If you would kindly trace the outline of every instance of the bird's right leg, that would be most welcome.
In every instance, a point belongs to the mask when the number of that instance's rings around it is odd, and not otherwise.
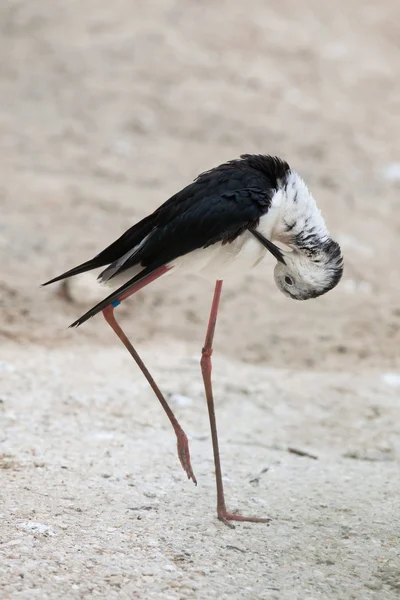
[[[218,519],[228,526],[234,528],[230,521],[243,521],[252,522],[267,523],[271,520],[267,518],[252,517],[248,517],[233,513],[227,511],[225,501],[219,450],[218,438],[211,375],[212,366],[211,361],[211,357],[213,349],[213,342],[220,299],[222,288],[222,280],[217,280],[213,298],[204,346],[202,350],[201,367],[208,408],[212,440],[214,458],[217,494],[217,511]]]
[[[176,435],[177,441],[178,456],[182,466],[188,477],[197,485],[196,479],[192,469],[190,457],[189,446],[187,437],[166,400],[141,358],[116,320],[114,314],[114,305],[110,305],[103,310],[103,314],[107,322],[122,342],[130,354],[137,364],[153,390],[167,415],[174,429]],[[118,302],[125,299],[129,296],[148,283],[157,277],[151,277],[150,281],[142,282],[139,286],[135,286],[123,295]],[[159,276],[166,271],[164,271],[156,276]]]

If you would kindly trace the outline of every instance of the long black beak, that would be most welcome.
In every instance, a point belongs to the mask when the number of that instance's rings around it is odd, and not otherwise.
[[[266,238],[259,232],[255,229],[249,228],[249,230],[261,243],[280,263],[286,264],[284,259],[283,254],[279,247],[278,247]]]

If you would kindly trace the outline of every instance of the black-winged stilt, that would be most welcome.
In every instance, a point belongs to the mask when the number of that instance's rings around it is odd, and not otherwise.
[[[216,280],[214,295],[201,360],[201,367],[208,407],[214,455],[217,491],[217,513],[220,520],[231,527],[230,521],[265,522],[269,519],[243,516],[226,511],[221,471],[211,378],[211,357],[213,340],[223,280],[226,276],[244,274],[260,262],[268,251],[277,259],[274,275],[277,286],[286,295],[294,299],[303,300],[317,297],[332,289],[340,280],[343,269],[343,261],[339,245],[331,239],[316,203],[300,176],[284,161],[278,158],[264,155],[242,155],[240,159],[230,161],[199,175],[195,181],[173,196],[154,212],[130,228],[118,239],[92,259],[49,281],[45,285],[97,268],[107,266],[97,278],[102,282],[121,284],[116,290],[71,325],[77,327],[101,311],[109,324],[137,363],[159,400],[175,431],[180,462],[188,477],[197,483],[191,465],[188,440],[170,407],[140,357],[115,319],[114,308],[132,294],[173,269],[182,268],[187,271],[199,273]],[[271,240],[280,241],[292,250],[282,251]]]

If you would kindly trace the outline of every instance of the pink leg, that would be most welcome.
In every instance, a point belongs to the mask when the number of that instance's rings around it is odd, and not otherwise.
[[[174,414],[148,370],[126,335],[116,320],[114,314],[114,306],[110,305],[103,310],[103,314],[106,320],[122,342],[137,364],[153,390],[167,415],[174,429],[176,435],[177,441],[178,456],[182,466],[188,477],[197,485],[196,479],[192,469],[190,458],[189,446],[187,437],[180,425]],[[120,302],[143,287],[169,270],[167,267],[162,267],[146,280],[133,287],[120,297]]]
[[[254,517],[247,517],[227,512],[225,502],[220,461],[218,439],[211,378],[212,365],[211,361],[212,347],[217,317],[222,287],[222,280],[217,280],[215,288],[214,294],[204,346],[202,350],[201,366],[208,408],[213,448],[217,493],[217,511],[218,519],[231,528],[235,527],[228,521],[245,521],[267,523],[270,519]]]

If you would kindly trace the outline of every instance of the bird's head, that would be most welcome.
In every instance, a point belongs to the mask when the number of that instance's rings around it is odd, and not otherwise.
[[[296,241],[292,240],[292,251],[284,251],[262,235],[259,231],[252,229],[253,234],[278,261],[274,271],[275,282],[283,294],[293,299],[304,300],[315,298],[326,293],[335,287],[341,279],[343,272],[343,258],[339,244],[328,237],[321,243],[310,243],[310,239],[306,245],[301,235],[297,236]]]
[[[339,244],[331,239],[323,218],[312,195],[301,177],[295,171],[289,170],[285,176],[277,182],[275,191],[271,203],[272,208],[276,210],[278,216],[270,233],[272,238],[290,248],[291,251],[284,251],[267,238],[257,228],[250,228],[251,232],[278,261],[274,271],[275,282],[283,294],[293,299],[304,300],[318,297],[333,289],[341,279],[343,271],[343,259]]]
[[[295,248],[290,252],[282,252],[282,260],[279,259],[274,271],[275,282],[282,293],[293,299],[304,300],[315,298],[326,293],[337,285],[341,278],[343,271],[343,260],[339,244],[329,238],[324,244],[310,251]]]

